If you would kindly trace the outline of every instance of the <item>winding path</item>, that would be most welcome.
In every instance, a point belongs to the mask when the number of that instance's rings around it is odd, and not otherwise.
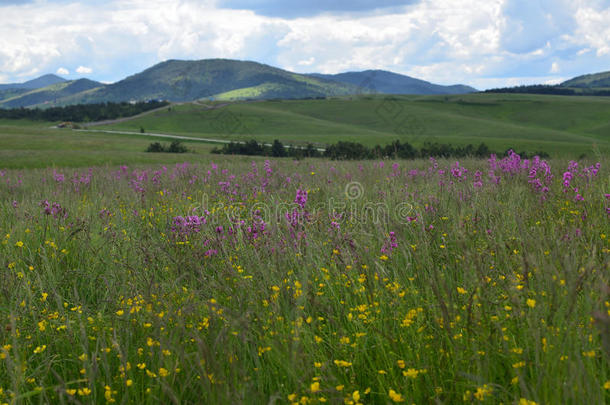
[[[164,138],[180,140],[197,141],[207,143],[212,143],[227,144],[232,143],[245,144],[245,142],[241,141],[221,139],[192,137],[170,134],[158,133],[127,131],[110,130],[88,129],[73,129],[73,131],[79,132],[102,133],[125,135],[136,135],[157,138]],[[285,148],[305,149],[305,147],[292,145],[284,145]],[[264,146],[272,147],[272,143],[260,143]],[[320,152],[325,152],[325,148],[314,148]]]
[[[197,141],[209,143],[220,143],[227,144],[231,142],[230,140],[216,139],[209,138],[191,137],[179,135],[158,133],[144,132],[126,131],[112,130],[90,129],[73,129],[73,131],[80,132],[103,133],[113,134],[132,135],[137,135],[149,137],[156,137],[173,139],[182,140]],[[244,142],[234,141],[232,142],[238,143],[242,143]]]

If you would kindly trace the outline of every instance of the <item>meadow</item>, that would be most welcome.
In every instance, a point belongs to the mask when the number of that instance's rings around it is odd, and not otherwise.
[[[366,403],[599,404],[610,402],[610,305],[609,252],[610,178],[607,157],[583,161],[523,159],[515,154],[491,159],[341,162],[250,159],[201,155],[196,163],[162,164],[155,162],[87,168],[9,169],[0,172],[0,403],[135,403],[362,404]]]
[[[602,97],[575,97],[505,94],[470,94],[454,96],[362,96],[329,98],[324,100],[295,100],[239,102],[221,108],[209,109],[210,103],[192,103],[172,106],[167,110],[159,111],[141,118],[99,128],[106,129],[138,131],[143,127],[146,131],[245,141],[253,138],[261,142],[272,142],[277,138],[285,144],[303,144],[309,141],[320,146],[341,141],[358,142],[368,146],[389,144],[397,139],[404,143],[408,142],[419,148],[425,141],[459,145],[486,143],[492,151],[503,152],[509,149],[528,152],[543,151],[555,157],[578,157],[583,154],[591,157],[594,151],[610,154],[610,99]]]
[[[153,154],[144,152],[151,142],[169,143],[168,139],[135,135],[81,132],[50,128],[55,123],[24,120],[0,120],[0,169],[24,169],[54,167],[69,167],[73,168],[109,165],[120,165],[127,162],[131,164],[167,164],[183,162],[187,160],[191,162],[206,161],[212,148],[216,145],[203,142],[186,142],[191,153],[185,155]]]
[[[536,152],[544,152],[555,158],[569,159],[588,158],[610,154],[610,123],[608,119],[610,99],[602,97],[574,97],[508,94],[471,94],[456,96],[360,96],[314,100],[281,100],[231,103],[203,101],[171,105],[164,109],[118,123],[88,127],[88,133],[54,128],[58,122],[6,119],[0,119],[0,168],[86,167],[103,165],[176,163],[187,161],[195,163],[208,161],[210,150],[228,140],[242,142],[252,140],[269,143],[277,139],[285,145],[305,145],[310,142],[320,148],[341,141],[358,142],[368,147],[387,145],[396,141],[410,144],[420,150],[427,141],[458,146],[486,144],[492,151],[499,153],[511,149],[531,155]],[[152,141],[169,143],[172,139],[140,135],[141,130],[152,133],[192,137],[184,142],[191,152],[187,156],[149,154],[144,152]],[[133,133],[103,133],[107,130]]]

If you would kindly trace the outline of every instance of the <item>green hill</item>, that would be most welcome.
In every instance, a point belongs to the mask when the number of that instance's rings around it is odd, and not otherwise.
[[[72,81],[66,81],[22,93],[0,100],[0,107],[7,108],[29,107],[40,106],[53,106],[62,104],[62,99],[68,97],[88,91],[103,86],[103,84],[87,79],[81,79]]]
[[[126,97],[135,100],[164,99],[176,102],[191,101],[206,98],[223,99],[262,98],[295,98],[320,97],[349,94],[354,91],[354,86],[297,74],[259,63],[220,59],[189,61],[170,60],[156,65],[142,72],[110,85],[106,86],[93,94],[82,96],[82,102],[106,101],[125,101]]]
[[[462,94],[476,92],[477,90],[469,86],[459,85],[445,86],[431,83],[426,81],[395,73],[381,70],[368,70],[360,72],[349,72],[332,75],[313,74],[310,76],[326,79],[357,86],[364,92],[370,93],[397,94],[412,94],[423,95],[446,94]]]
[[[365,96],[341,97],[323,100],[295,100],[252,102],[240,102],[214,109],[198,104],[175,105],[166,110],[156,112],[140,118],[99,128],[137,132],[142,128],[150,132],[184,135],[205,138],[240,140],[255,139],[268,142],[278,139],[287,144],[302,144],[310,142],[322,145],[342,140],[359,142],[367,145],[386,144],[397,139],[420,146],[425,142],[451,143],[455,145],[484,142],[494,150],[503,150],[512,147],[531,152],[538,151],[571,155],[589,152],[594,148],[610,153],[607,113],[610,109],[610,98],[525,95],[470,94],[447,96]]]
[[[23,88],[6,88],[4,89],[0,89],[0,104],[4,100],[17,97],[22,94],[29,92],[31,90]]]
[[[112,165],[124,164],[210,161],[209,152],[213,146],[222,146],[222,140],[271,142],[277,138],[285,144],[298,145],[313,142],[321,146],[344,140],[360,142],[368,146],[385,145],[396,140],[410,143],[419,148],[427,141],[456,145],[486,143],[492,151],[503,151],[510,147],[520,152],[547,152],[554,158],[576,159],[584,154],[593,162],[610,153],[610,125],[606,116],[610,106],[610,97],[571,97],[515,94],[476,94],[456,96],[353,96],[316,100],[298,100],[239,102],[197,102],[172,105],[125,122],[89,128],[90,132],[80,132],[67,129],[53,129],[50,122],[0,119],[0,166],[19,168],[26,167]],[[201,141],[185,140],[193,154],[153,154],[144,152],[151,142],[170,142],[169,138],[139,133],[142,128],[149,133],[189,136]],[[250,161],[256,157],[224,156],[223,159]],[[103,132],[109,130],[124,132],[113,133]]]
[[[561,83],[561,87],[584,88],[610,88],[610,71],[605,72],[594,74],[583,75]]]
[[[610,96],[610,72],[601,72],[603,73],[590,74],[576,77],[557,85],[535,85],[519,86],[507,88],[501,88],[486,90],[489,93],[508,93],[562,95],[593,96]]]

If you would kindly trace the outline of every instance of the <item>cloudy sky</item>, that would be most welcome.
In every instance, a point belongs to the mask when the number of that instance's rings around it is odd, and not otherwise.
[[[67,78],[85,77],[106,82],[114,82],[167,59],[227,58],[256,61],[298,72],[336,73],[351,70],[384,69],[443,84],[465,83],[481,89],[508,85],[557,82],[577,75],[610,70],[610,0],[227,0],[94,0],[86,1],[56,0],[0,0],[0,83],[25,81],[45,73],[56,73]]]

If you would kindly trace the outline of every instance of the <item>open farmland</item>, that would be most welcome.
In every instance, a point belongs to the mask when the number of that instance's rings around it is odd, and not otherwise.
[[[607,161],[525,160],[514,154],[502,159],[451,161],[346,162],[237,159],[229,156],[215,163],[203,158],[198,164],[136,165],[109,168],[0,170],[0,289],[0,402],[5,403],[402,403],[516,403],[520,404],[607,403],[610,399],[610,332],[609,249],[610,181]]]

